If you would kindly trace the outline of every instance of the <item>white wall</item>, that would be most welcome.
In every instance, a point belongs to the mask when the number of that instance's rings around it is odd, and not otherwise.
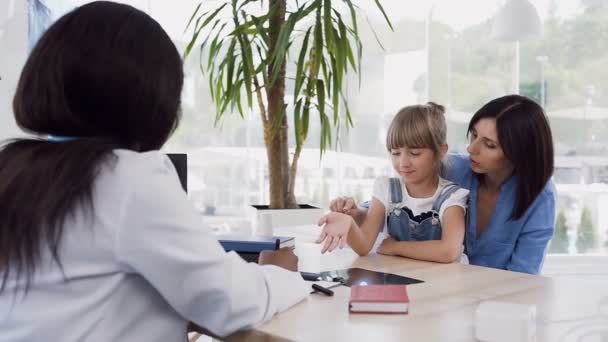
[[[0,3],[0,110],[0,140],[13,136],[19,132],[14,122],[12,108],[12,101],[19,75],[25,61],[27,52],[27,4],[26,0],[2,0]]]

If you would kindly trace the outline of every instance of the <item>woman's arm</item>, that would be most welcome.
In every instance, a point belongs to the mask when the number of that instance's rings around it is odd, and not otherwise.
[[[416,241],[397,241],[391,238],[386,239],[379,248],[378,252],[382,254],[391,255],[396,255],[421,260],[445,263],[450,263],[456,260],[461,254],[465,231],[465,212],[463,208],[459,206],[451,206],[444,211],[442,225],[442,236],[441,240]]]
[[[553,235],[555,226],[556,194],[552,180],[547,187],[539,197],[534,205],[534,209],[529,213],[529,217],[517,239],[514,251],[506,268],[508,270],[533,274],[539,274],[541,269],[549,242]]]

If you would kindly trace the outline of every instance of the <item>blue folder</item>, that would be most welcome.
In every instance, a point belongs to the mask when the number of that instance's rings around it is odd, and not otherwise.
[[[291,247],[295,246],[295,237],[271,236],[248,236],[228,234],[225,234],[216,236],[225,251],[234,251],[238,253],[258,253],[264,250],[275,250],[286,247]]]

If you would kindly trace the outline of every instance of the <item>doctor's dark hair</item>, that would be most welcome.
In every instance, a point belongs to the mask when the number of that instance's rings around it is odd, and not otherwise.
[[[44,139],[16,139],[4,143],[0,150],[0,282],[0,293],[5,290],[9,279],[19,280],[15,289],[23,289],[27,293],[37,267],[51,259],[61,268],[59,249],[64,231],[63,226],[77,208],[91,214],[93,209],[92,194],[94,181],[102,165],[111,164],[115,157],[113,149],[125,149],[142,152],[160,149],[178,126],[180,115],[180,99],[183,81],[182,61],[179,53],[170,38],[158,23],[145,13],[130,6],[104,1],[98,1],[80,7],[60,18],[46,31],[32,51],[21,73],[13,103],[16,122],[24,131],[40,136],[49,135],[66,136],[71,138],[56,142]]]
[[[485,118],[492,118],[496,120],[496,128],[499,142],[506,157],[512,164],[514,169],[513,174],[518,180],[514,207],[511,215],[512,219],[520,219],[542,191],[552,175],[554,168],[554,152],[552,134],[548,120],[542,107],[529,98],[519,95],[508,95],[493,100],[489,102],[476,112],[470,121],[468,128],[469,133],[473,130],[478,121]],[[480,180],[483,181],[483,175],[478,175]]]

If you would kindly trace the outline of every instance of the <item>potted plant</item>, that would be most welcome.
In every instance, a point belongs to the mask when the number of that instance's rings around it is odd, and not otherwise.
[[[321,129],[320,150],[322,154],[331,144],[333,130],[344,124],[352,126],[351,114],[343,90],[348,72],[359,72],[362,52],[357,22],[359,8],[350,0],[335,1],[327,0],[294,1],[289,4],[294,6],[288,10],[286,0],[232,0],[221,2],[214,9],[204,9],[202,3],[196,7],[187,25],[186,30],[193,25],[192,36],[184,52],[184,57],[190,55],[196,45],[201,54],[200,67],[209,79],[211,97],[216,106],[216,122],[222,119],[224,114],[238,111],[243,118],[245,109],[251,109],[258,112],[262,121],[269,169],[270,198],[269,209],[299,208],[295,198],[294,189],[299,157],[308,134],[311,114],[319,118]],[[295,142],[293,157],[289,161],[288,120],[290,116]],[[286,78],[294,80],[292,104],[288,106],[285,101]],[[374,1],[392,30],[392,26],[379,0]],[[294,61],[293,75],[286,76],[286,65],[288,61]]]

